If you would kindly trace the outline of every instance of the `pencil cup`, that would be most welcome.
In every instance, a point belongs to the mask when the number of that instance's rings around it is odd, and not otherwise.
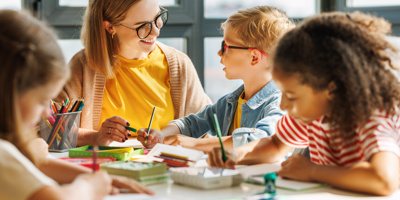
[[[80,116],[81,112],[79,110],[78,112],[60,113],[53,114],[46,120],[42,118],[40,121],[40,136],[46,141],[49,146],[49,151],[58,152],[62,152],[72,148],[75,148],[77,144],[79,126],[80,124]]]

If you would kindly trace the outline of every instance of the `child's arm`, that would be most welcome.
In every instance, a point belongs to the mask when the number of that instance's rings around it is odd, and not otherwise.
[[[282,163],[282,169],[278,174],[281,176],[293,179],[305,181],[315,181],[325,183],[337,187],[354,191],[370,193],[378,195],[390,195],[399,188],[399,157],[391,152],[378,152],[373,155],[369,162],[360,162],[350,167],[343,167],[323,166],[314,164],[308,159],[303,156],[299,155],[292,156],[286,161]]]
[[[250,165],[248,164],[271,163],[276,162],[283,158],[286,154],[292,150],[293,148],[281,142],[277,136],[273,134],[273,136],[260,139],[249,143],[243,146],[236,148],[232,151],[227,151],[228,160],[224,163],[222,160],[222,156],[221,149],[217,147],[213,149],[213,151],[209,153],[209,157],[207,160],[210,166],[214,166],[228,168],[233,168],[237,164],[243,164]]]
[[[46,186],[40,189],[32,195],[29,199],[32,200],[63,199],[102,199],[111,192],[111,180],[107,173],[103,171],[98,172],[85,174],[78,177],[70,184],[59,186]]]
[[[91,173],[91,169],[74,164],[61,160],[49,158],[44,162],[40,163],[37,167],[45,174],[60,184],[73,182],[75,178],[82,174]],[[117,188],[122,188],[127,189],[131,192],[138,193],[155,194],[151,190],[143,186],[139,183],[131,179],[128,179],[124,177],[118,176],[110,176],[112,181],[112,185]]]
[[[213,150],[214,147],[218,147],[220,146],[219,139],[218,137],[204,138],[199,138],[199,139],[186,136],[182,135],[177,135],[177,136],[165,138],[164,143],[168,144],[172,144],[181,145],[182,147],[199,150],[204,152],[207,153]],[[233,144],[232,140],[232,136],[225,136],[221,138],[223,142],[224,148],[228,149],[232,149]]]

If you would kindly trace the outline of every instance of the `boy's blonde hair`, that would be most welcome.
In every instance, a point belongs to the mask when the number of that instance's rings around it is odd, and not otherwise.
[[[256,6],[248,9],[240,10],[236,13],[230,16],[225,22],[221,24],[221,28],[224,29],[229,25],[233,28],[246,47],[251,47],[259,49],[269,54],[270,49],[276,42],[279,36],[291,29],[295,26],[293,22],[287,17],[286,12],[283,11],[274,7],[266,6]]]
[[[81,37],[85,50],[85,55],[89,66],[109,78],[114,77],[119,63],[119,59],[117,55],[119,54],[119,48],[118,37],[113,36],[103,27],[103,21],[107,21],[114,25],[118,25],[126,18],[127,12],[130,8],[142,0],[90,0],[84,16],[82,29],[81,32]],[[133,31],[132,34],[136,34]]]

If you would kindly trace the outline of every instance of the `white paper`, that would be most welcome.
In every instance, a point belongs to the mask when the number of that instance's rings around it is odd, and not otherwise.
[[[144,146],[136,139],[129,139],[127,140],[123,143],[118,142],[114,141],[108,146],[117,147],[127,147],[140,148],[144,148]]]
[[[281,168],[280,162],[275,162],[277,163],[265,164],[261,164],[245,166],[237,166],[235,167],[242,175],[244,179],[246,179],[253,175],[257,175],[264,174],[268,173],[275,172],[279,171]]]

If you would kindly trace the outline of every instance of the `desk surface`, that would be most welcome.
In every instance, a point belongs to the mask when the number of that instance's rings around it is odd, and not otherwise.
[[[264,187],[262,186],[244,183],[239,186],[235,187],[212,190],[204,190],[176,184],[175,185],[171,179],[166,183],[158,184],[147,186],[157,193],[155,197],[162,199],[185,200],[203,200],[242,199],[263,191]],[[278,199],[289,199],[326,200],[349,199],[358,200],[364,199],[379,200],[400,200],[400,190],[396,191],[392,196],[386,197],[379,197],[346,191],[329,187],[324,188],[314,189],[306,191],[296,192],[286,190],[278,189],[277,194],[283,197]],[[125,194],[114,196],[108,196],[106,200],[119,199],[154,199],[141,195]],[[68,157],[68,151],[63,153],[49,153],[55,157]],[[120,146],[119,144],[114,146]]]

